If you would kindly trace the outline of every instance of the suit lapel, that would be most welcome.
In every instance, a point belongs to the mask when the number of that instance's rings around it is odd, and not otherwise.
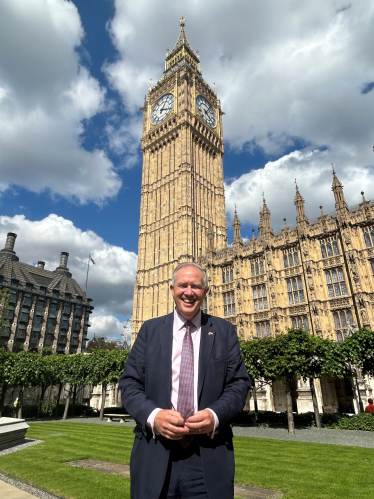
[[[200,399],[201,392],[208,363],[211,355],[212,349],[215,339],[216,332],[213,328],[210,316],[202,312],[201,317],[201,336],[200,341],[199,364],[198,387],[198,399]]]
[[[168,404],[170,404],[171,386],[172,357],[173,331],[173,313],[166,315],[164,320],[159,329],[160,341],[162,350],[163,362],[161,368],[166,370],[167,389],[165,393],[167,394],[168,400]]]

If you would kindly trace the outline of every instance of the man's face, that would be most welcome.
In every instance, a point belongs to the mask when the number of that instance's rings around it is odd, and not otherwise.
[[[181,267],[175,275],[175,286],[171,285],[170,287],[175,303],[177,311],[181,316],[188,320],[190,320],[198,313],[208,291],[208,288],[204,290],[203,277],[204,277],[202,271],[196,267],[192,266]]]

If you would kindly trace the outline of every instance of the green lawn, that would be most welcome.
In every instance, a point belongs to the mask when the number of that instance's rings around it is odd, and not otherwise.
[[[72,423],[45,423],[32,424],[28,432],[28,437],[41,439],[46,442],[0,458],[0,471],[7,475],[12,476],[66,498],[79,499],[129,499],[129,479],[123,477],[72,467],[64,463],[71,460],[93,459],[128,464],[133,440],[132,428],[127,427]],[[374,465],[374,449],[271,440],[235,437],[234,441],[236,458],[236,483],[286,491],[286,499],[361,499],[371,496]]]

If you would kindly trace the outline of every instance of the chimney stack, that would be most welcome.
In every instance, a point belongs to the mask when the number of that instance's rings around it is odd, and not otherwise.
[[[68,277],[71,277],[72,275],[67,267],[67,265],[69,254],[68,252],[61,252],[60,260],[60,264],[56,269],[54,272],[64,275]]]
[[[60,267],[68,268],[67,267],[67,265],[69,254],[68,252],[61,252],[60,261]]]
[[[14,247],[16,238],[17,238],[17,234],[9,232],[7,235],[7,237],[4,249],[1,250],[0,255],[0,256],[4,256],[7,258],[9,258],[14,261],[19,261],[19,259],[16,255],[14,251]]]
[[[43,261],[38,261],[37,265],[37,269],[38,268],[44,269],[45,265],[45,262]]]

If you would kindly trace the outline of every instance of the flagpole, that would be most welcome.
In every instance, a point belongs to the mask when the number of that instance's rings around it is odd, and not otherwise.
[[[87,286],[88,278],[89,270],[90,254],[88,258],[87,272],[86,277],[85,291],[86,297],[87,295]]]

